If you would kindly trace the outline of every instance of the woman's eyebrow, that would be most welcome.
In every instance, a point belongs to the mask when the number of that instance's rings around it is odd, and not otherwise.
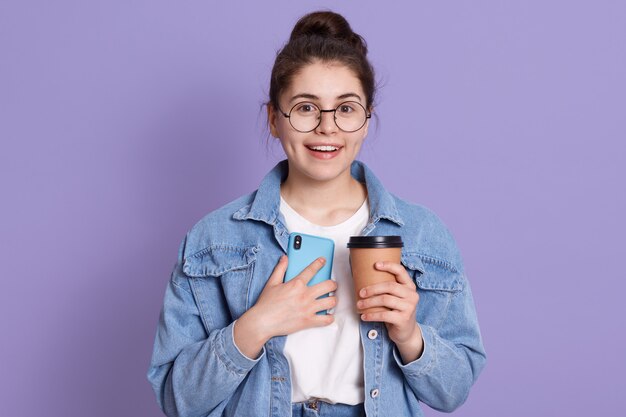
[[[348,93],[341,95],[336,98],[340,99],[353,98],[357,98],[359,102],[360,100],[361,102],[361,98],[358,94],[354,93]]]
[[[319,100],[319,97],[315,95],[307,93],[301,93],[294,96],[290,99],[290,102],[293,102],[295,100],[300,99]],[[360,100],[361,102],[361,98],[358,94],[350,92],[351,93],[346,93],[341,95],[336,98],[340,100],[342,99],[353,98],[357,98],[359,102]]]
[[[316,96],[312,94],[306,93],[301,93],[294,96],[290,99],[290,102],[293,102],[294,100],[302,98],[312,100],[319,100],[319,97]]]

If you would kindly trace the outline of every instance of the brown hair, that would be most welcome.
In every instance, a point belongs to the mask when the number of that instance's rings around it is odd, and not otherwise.
[[[319,11],[305,15],[297,22],[292,31],[289,41],[278,53],[271,74],[269,97],[269,104],[278,109],[278,100],[280,95],[290,84],[294,75],[303,67],[318,60],[325,62],[339,62],[352,70],[360,81],[365,94],[367,109],[373,105],[375,92],[374,70],[367,58],[367,46],[365,40],[351,29],[350,25],[342,15],[329,11]]]

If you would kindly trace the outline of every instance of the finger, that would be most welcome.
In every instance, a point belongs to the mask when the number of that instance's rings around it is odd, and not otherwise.
[[[321,268],[325,265],[326,261],[323,257],[320,257],[315,260],[304,269],[296,278],[304,281],[305,284],[308,284],[309,282]]]
[[[357,303],[357,308],[362,309],[366,309],[372,307],[385,307],[393,310],[402,311],[411,311],[414,307],[411,303],[407,302],[407,300],[387,294],[375,296],[360,300]]]
[[[405,321],[401,312],[395,311],[385,311],[381,312],[377,312],[367,313],[361,314],[361,320],[365,321],[384,322],[392,324],[401,324]]]
[[[328,296],[330,297],[325,297],[318,299],[313,303],[315,312],[326,310],[336,307],[337,303],[337,298],[334,296]]]
[[[334,315],[330,314],[323,315],[323,314],[320,315],[314,314],[310,322],[312,327],[322,327],[327,326],[333,323],[334,321]]]
[[[372,295],[383,294],[390,294],[402,298],[407,298],[412,296],[416,293],[415,289],[409,287],[401,284],[397,282],[385,282],[376,284],[363,288],[359,293],[359,297],[364,298],[371,297]]]
[[[312,286],[310,288],[311,295],[317,298],[322,295],[335,291],[336,291],[337,287],[337,283],[330,279],[329,279]]]
[[[276,285],[282,283],[287,269],[288,262],[288,258],[286,255],[282,255],[279,260],[268,280],[267,284]]]
[[[402,284],[406,285],[410,284],[415,285],[402,264],[386,261],[380,261],[375,264],[376,269],[389,272],[395,275],[397,281]]]

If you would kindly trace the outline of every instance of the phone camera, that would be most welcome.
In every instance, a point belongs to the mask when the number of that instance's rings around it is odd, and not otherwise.
[[[294,249],[298,250],[299,248],[300,250],[302,242],[302,238],[300,235],[296,235],[294,241]]]

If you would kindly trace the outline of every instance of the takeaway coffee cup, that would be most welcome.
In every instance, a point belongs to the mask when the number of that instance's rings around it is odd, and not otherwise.
[[[347,245],[350,251],[350,261],[357,302],[361,299],[359,294],[361,289],[370,285],[388,281],[396,282],[395,276],[389,272],[377,270],[374,266],[376,262],[383,261],[388,261],[396,263],[400,263],[401,259],[401,250],[404,245],[400,236],[351,236]],[[372,307],[362,310],[358,310],[359,314],[384,311],[390,310],[385,307]]]

